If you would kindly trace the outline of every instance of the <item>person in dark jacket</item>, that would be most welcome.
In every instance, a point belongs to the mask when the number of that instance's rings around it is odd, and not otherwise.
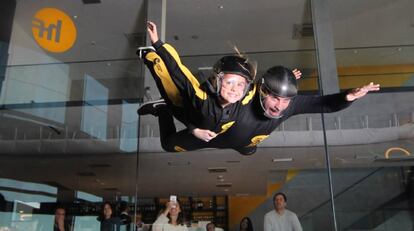
[[[179,151],[187,151],[205,148],[231,148],[245,155],[253,154],[256,150],[256,146],[265,139],[284,121],[294,115],[308,113],[326,113],[335,112],[346,108],[355,100],[364,96],[369,92],[379,90],[379,85],[371,83],[367,85],[341,93],[324,96],[307,96],[297,95],[297,77],[292,71],[285,67],[277,66],[270,68],[259,80],[255,79],[255,83],[250,85],[244,96],[241,100],[223,107],[215,103],[220,95],[220,89],[214,81],[205,81],[201,85],[182,63],[178,54],[173,47],[158,40],[158,36],[153,36],[156,32],[151,25],[148,29],[155,50],[143,54],[144,61],[152,73],[155,80],[160,79],[171,79],[171,84],[157,85],[161,92],[166,91],[171,93],[162,95],[167,100],[181,101],[181,106],[177,105],[173,107],[169,106],[171,113],[167,110],[155,107],[148,103],[139,109],[139,115],[152,114],[159,117],[160,137],[163,149],[170,152]],[[213,136],[208,139],[203,139],[192,133],[196,128],[213,132]],[[174,123],[172,114],[186,125],[188,129],[177,132]],[[147,108],[152,108],[154,112],[148,112]],[[169,97],[175,95],[179,100]]]
[[[121,223],[120,218],[115,216],[114,211],[115,211],[112,204],[110,202],[106,202],[103,204],[102,213],[97,219],[101,223],[100,227],[100,231],[120,231],[120,225]]]

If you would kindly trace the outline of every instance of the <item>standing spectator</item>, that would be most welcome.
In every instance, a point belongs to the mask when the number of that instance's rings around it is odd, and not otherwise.
[[[66,212],[64,208],[60,207],[59,207],[55,210],[54,227],[54,231],[70,231],[70,226],[65,219],[66,215]]]
[[[275,209],[267,213],[264,218],[264,231],[302,231],[302,228],[298,219],[297,215],[291,211],[286,209],[286,205],[287,199],[285,194],[279,192],[274,195],[273,200],[274,207]]]
[[[251,219],[249,217],[245,217],[241,220],[240,225],[240,231],[253,231],[253,225]]]
[[[114,210],[112,204],[108,202],[105,202],[103,205],[103,209],[102,214],[96,219],[101,222],[100,231],[120,231],[120,221],[119,217],[115,217]]]
[[[153,226],[153,231],[188,231],[188,229],[184,222],[184,217],[182,213],[180,208],[180,204],[177,202],[170,202],[172,201],[166,203],[166,209],[162,212],[154,223]]]

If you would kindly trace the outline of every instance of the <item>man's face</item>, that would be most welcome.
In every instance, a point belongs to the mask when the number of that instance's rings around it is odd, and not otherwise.
[[[245,78],[239,75],[235,74],[224,74],[221,78],[221,85],[220,94],[222,98],[227,103],[234,103],[240,100],[243,96],[245,90],[248,84]]]
[[[277,195],[274,201],[274,205],[277,211],[278,210],[282,210],[286,207],[286,203],[283,196],[281,195]]]
[[[288,107],[291,100],[290,98],[285,98],[269,94],[265,96],[263,100],[263,104],[265,111],[265,113],[271,117],[276,117],[281,116],[284,110]]]

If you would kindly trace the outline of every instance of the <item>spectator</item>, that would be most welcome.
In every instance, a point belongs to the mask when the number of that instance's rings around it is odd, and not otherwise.
[[[273,200],[273,204],[275,209],[267,213],[264,218],[264,231],[302,231],[302,228],[296,214],[291,211],[286,209],[287,198],[285,194],[279,192],[274,195]]]
[[[253,226],[252,222],[249,217],[246,217],[242,218],[242,219],[240,223],[240,231],[253,231]]]
[[[119,217],[115,217],[115,215],[113,212],[114,210],[112,204],[108,202],[105,202],[103,205],[103,209],[102,214],[96,219],[101,222],[100,231],[120,231],[120,221]]]
[[[60,207],[59,207],[55,210],[54,227],[54,231],[70,231],[70,226],[67,222],[65,218],[66,216],[66,211],[64,208]]]
[[[177,202],[172,202],[170,201],[166,203],[166,208],[160,215],[154,223],[153,226],[153,231],[188,231],[188,229],[184,222],[184,217],[182,212],[181,211],[180,204]]]
[[[206,231],[215,231],[215,224],[211,222],[207,224],[206,227]]]

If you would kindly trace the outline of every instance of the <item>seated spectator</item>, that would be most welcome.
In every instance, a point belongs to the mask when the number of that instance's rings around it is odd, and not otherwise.
[[[153,226],[153,231],[188,231],[188,229],[184,222],[184,217],[182,212],[180,206],[179,202],[172,202],[170,201],[166,203],[166,209],[162,212],[154,223]]]
[[[245,217],[241,220],[240,225],[240,231],[253,231],[253,226],[252,222],[249,217]]]
[[[120,231],[120,218],[115,216],[113,207],[111,203],[107,202],[106,201],[103,205],[103,207],[102,214],[96,219],[101,222],[100,231]]]
[[[55,210],[54,227],[54,231],[70,231],[70,226],[67,222],[65,218],[66,216],[66,211],[64,208],[60,207],[59,207]]]

